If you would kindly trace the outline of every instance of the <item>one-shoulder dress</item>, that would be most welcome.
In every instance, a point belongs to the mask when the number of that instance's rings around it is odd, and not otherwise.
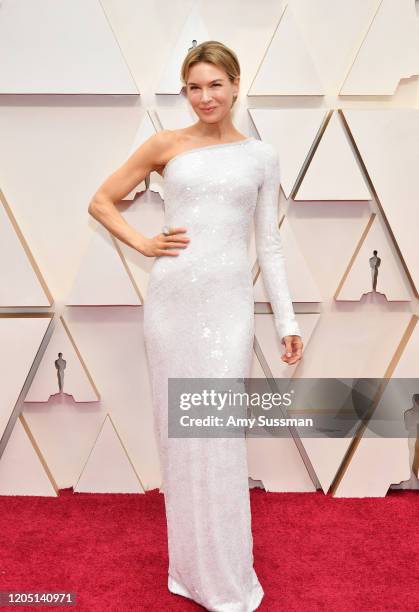
[[[280,339],[289,334],[301,335],[294,313],[288,286],[286,267],[278,225],[278,204],[280,180],[279,156],[272,144],[251,137],[242,140],[189,149],[177,155],[167,163],[164,172],[164,224],[173,227],[185,227],[190,241],[188,247],[178,249],[178,256],[156,256],[151,270],[144,307],[144,337],[151,384],[155,433],[160,459],[168,536],[168,590],[191,599],[208,609],[217,612],[250,612],[258,608],[264,593],[254,568],[246,441],[245,437],[185,438],[168,436],[168,378],[249,378],[254,338],[254,297],[251,266],[248,253],[249,235],[253,218],[258,260],[274,315],[275,327]]]

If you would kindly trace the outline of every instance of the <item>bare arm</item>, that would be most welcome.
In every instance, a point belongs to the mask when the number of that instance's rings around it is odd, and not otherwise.
[[[173,145],[173,138],[169,130],[164,130],[152,136],[147,140],[128,158],[126,162],[107,178],[94,194],[88,206],[88,212],[110,232],[124,243],[148,256],[167,255],[178,255],[177,251],[168,251],[167,248],[171,247],[178,248],[187,246],[188,238],[178,235],[186,230],[186,228],[172,228],[170,236],[159,234],[152,238],[148,238],[130,226],[115,206],[121,200],[152,171],[165,164],[163,157]]]

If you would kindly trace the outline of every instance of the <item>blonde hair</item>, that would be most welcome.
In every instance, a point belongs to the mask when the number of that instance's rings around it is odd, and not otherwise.
[[[182,91],[185,96],[186,90],[186,84],[190,68],[195,64],[201,61],[211,63],[225,71],[230,81],[233,82],[235,78],[240,76],[240,65],[236,54],[229,48],[221,42],[213,40],[205,41],[189,50],[183,61],[181,69],[181,79],[184,84]],[[237,99],[237,95],[233,95],[232,107]]]

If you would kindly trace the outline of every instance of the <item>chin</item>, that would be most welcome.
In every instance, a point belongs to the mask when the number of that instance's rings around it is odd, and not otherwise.
[[[200,118],[203,122],[210,123],[216,122],[220,120],[220,118],[222,115],[222,113],[218,112],[214,113],[211,113],[211,115],[201,114],[197,113]]]

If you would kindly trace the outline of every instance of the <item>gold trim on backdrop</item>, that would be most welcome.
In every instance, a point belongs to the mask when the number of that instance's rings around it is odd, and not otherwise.
[[[73,486],[73,489],[75,489],[82,476],[89,461],[91,455],[101,434],[107,419],[109,418],[110,422],[119,441],[123,449],[135,475],[140,485],[144,492],[147,490],[142,481],[129,455],[121,437],[109,412],[107,412],[104,418],[97,434],[91,447],[87,457],[81,469],[78,477],[76,481]],[[77,491],[74,492],[78,493]]]
[[[325,132],[332,117],[334,110],[329,110],[326,115],[313,142],[312,146],[303,165],[299,175],[297,178],[296,183],[291,191],[290,195],[290,199],[293,200],[297,197],[301,184],[303,181],[314,156],[319,146]],[[299,200],[299,202],[303,202],[306,200]]]
[[[369,174],[360,152],[357,146],[356,141],[351,131],[348,123],[344,114],[344,109],[339,109],[339,113],[341,116],[350,139],[352,143],[360,164],[361,164],[365,179],[366,179],[379,209],[384,222],[390,235],[398,255],[405,271],[415,297],[419,299],[419,294],[408,268],[393,232],[391,226],[386,217],[384,208],[377,193],[372,180]]]
[[[53,296],[49,289],[38,265],[29,247],[9,205],[1,189],[0,190],[0,200],[3,205],[7,215],[16,234],[27,256],[35,274],[48,300],[50,307],[54,304]],[[19,307],[23,308],[46,308],[46,305],[11,305],[7,306],[2,306],[2,308],[15,308]]]
[[[374,220],[376,213],[372,213],[366,225],[351,257],[347,267],[337,288],[333,297],[336,300],[338,300],[338,295],[342,289],[343,286],[357,257],[368,234]]]
[[[29,426],[22,412],[19,417],[23,427],[29,439],[31,444],[41,463],[44,469],[48,479],[49,479],[58,497],[59,494],[59,488],[49,467],[42,453],[40,448],[37,443],[35,438],[31,431]]]
[[[334,495],[346,472],[360,442],[370,419],[384,392],[390,378],[391,378],[396,366],[400,359],[416,326],[419,316],[413,314],[402,337],[396,350],[384,375],[378,390],[371,404],[371,408],[361,423],[351,442],[333,481],[330,486],[329,492]]]
[[[89,381],[93,388],[99,402],[101,398],[99,391],[96,386],[84,360],[70,331],[68,326],[63,317],[63,315],[60,315],[60,320],[76,353]]]

